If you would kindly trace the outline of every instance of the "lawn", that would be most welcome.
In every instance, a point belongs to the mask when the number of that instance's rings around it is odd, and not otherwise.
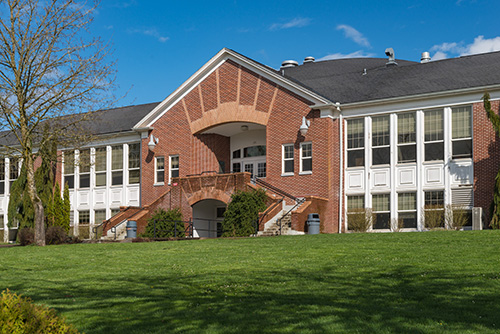
[[[61,246],[0,248],[0,289],[7,288],[55,308],[80,330],[89,333],[393,333],[500,333],[500,231],[478,231],[458,232],[444,231],[420,233],[316,235],[263,238],[228,239],[145,243],[105,244],[82,244]]]

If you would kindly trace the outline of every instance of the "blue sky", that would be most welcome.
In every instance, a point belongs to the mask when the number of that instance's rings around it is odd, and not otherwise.
[[[355,56],[385,57],[384,50],[389,46],[395,50],[396,58],[419,61],[422,51],[429,51],[434,60],[469,54],[500,50],[500,1],[485,0],[383,1],[332,0],[328,1],[260,1],[186,1],[103,0],[96,15],[92,33],[113,44],[113,56],[117,61],[117,96],[125,96],[118,101],[117,105],[129,105],[160,101],[164,99],[221,49],[227,47],[274,68],[279,68],[283,60],[293,59],[301,62],[307,56],[314,56],[316,60]]]

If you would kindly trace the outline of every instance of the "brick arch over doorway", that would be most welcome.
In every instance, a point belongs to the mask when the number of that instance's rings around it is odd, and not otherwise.
[[[208,199],[213,199],[218,200],[226,204],[228,204],[231,198],[229,194],[224,191],[217,189],[203,189],[191,194],[191,196],[187,198],[189,205],[192,206],[200,201]]]

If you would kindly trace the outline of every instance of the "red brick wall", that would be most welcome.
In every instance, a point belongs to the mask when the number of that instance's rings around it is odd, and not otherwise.
[[[228,137],[211,134],[199,134],[209,127],[229,121],[240,121],[251,114],[259,114],[258,123],[266,125],[267,145],[267,176],[266,181],[296,196],[317,196],[330,199],[328,206],[321,218],[324,222],[324,232],[338,232],[338,187],[339,181],[338,122],[328,118],[319,118],[319,111],[312,111],[309,107],[312,103],[242,67],[231,61],[226,61],[153,124],[153,134],[161,140],[153,153],[147,149],[148,138],[142,140],[143,161],[142,176],[142,205],[148,205],[168,190],[168,185],[153,187],[154,175],[154,156],[167,156],[178,153],[180,157],[180,177],[211,170],[219,171],[219,161],[225,161],[226,171],[230,171],[230,141]],[[309,175],[299,175],[300,165],[300,146],[301,142],[312,142],[313,158],[313,173]],[[294,156],[295,172],[293,176],[282,178],[282,144],[293,143],[295,148]],[[299,129],[303,115],[312,122],[306,137],[300,136]],[[213,117],[217,117],[219,123],[213,121]],[[191,124],[196,121],[196,128]]]
[[[491,123],[488,119],[482,103],[477,103],[473,105],[473,146],[474,168],[474,206],[483,208],[487,218],[485,222],[487,224],[489,221],[489,207],[492,200],[493,189],[496,175],[500,167],[500,139],[496,134]],[[498,113],[500,101],[492,101],[491,104],[494,111]]]

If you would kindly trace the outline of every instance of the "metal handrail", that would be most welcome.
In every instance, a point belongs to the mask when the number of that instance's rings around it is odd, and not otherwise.
[[[306,199],[304,198],[297,198],[296,203],[292,208],[285,213],[282,217],[277,220],[277,223],[280,229],[280,235],[282,235],[282,219],[288,215],[288,214],[294,210],[299,206],[304,203]]]
[[[254,179],[256,184],[259,184],[266,188],[270,189],[276,193],[289,198],[297,202],[299,199],[296,197],[274,186],[269,183],[264,181],[259,178],[256,178]]]
[[[126,222],[128,222],[128,219],[126,219],[121,222],[117,224],[110,229],[113,234],[114,232],[114,239],[115,241],[117,236],[116,231],[117,227]]]
[[[106,220],[104,221],[100,224],[96,226],[95,225],[92,229],[94,235],[97,241],[97,234],[98,228],[108,223],[109,221],[110,220]],[[103,229],[104,231],[104,228]]]

